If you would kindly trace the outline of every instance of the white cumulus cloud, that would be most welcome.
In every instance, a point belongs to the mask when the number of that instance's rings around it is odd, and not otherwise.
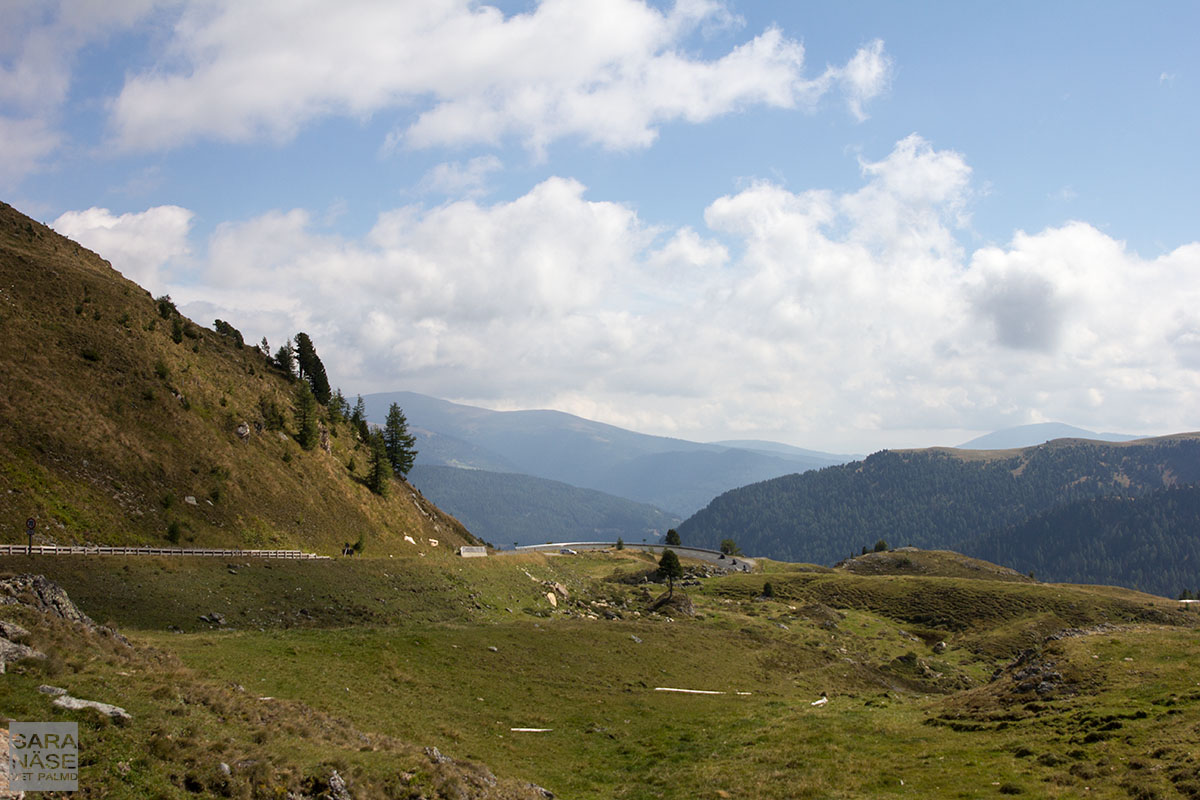
[[[254,3],[222,0],[185,5],[157,68],[131,75],[110,108],[117,142],[128,148],[170,148],[200,138],[242,141],[263,138],[287,140],[309,121],[331,114],[365,117],[392,109],[404,115],[387,143],[418,147],[488,143],[514,137],[538,154],[553,140],[573,136],[612,149],[645,147],[655,139],[659,125],[676,120],[699,122],[755,105],[789,108],[808,107],[837,86],[842,88],[853,114],[862,118],[864,104],[886,87],[892,68],[879,40],[866,45],[841,68],[831,68],[815,78],[805,77],[803,45],[772,27],[712,61],[691,55],[688,43],[697,30],[728,27],[733,19],[722,3],[680,0],[663,12],[641,0],[542,0],[529,12],[507,16],[493,7],[463,0],[399,4],[385,0],[263,0]]]
[[[108,209],[92,207],[86,210],[65,212],[50,224],[56,231],[88,247],[110,261],[115,269],[156,294],[170,278],[164,274],[164,268],[191,252],[188,240],[193,213],[177,206],[158,206],[139,213],[113,214]]]

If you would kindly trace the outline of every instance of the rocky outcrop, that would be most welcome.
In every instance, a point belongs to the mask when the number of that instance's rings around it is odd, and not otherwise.
[[[127,646],[128,640],[113,629],[98,625],[75,605],[61,587],[41,575],[25,574],[0,580],[0,606],[13,605],[22,605],[81,626],[88,630],[113,639]],[[5,633],[0,639],[13,643],[13,637]],[[6,660],[15,660],[16,656]],[[14,623],[4,623],[10,626]]]
[[[0,605],[22,604],[69,621],[81,624],[92,630],[98,629],[96,623],[76,607],[61,587],[41,575],[21,575],[0,580]]]
[[[28,658],[46,659],[45,654],[26,645],[14,642],[6,638],[0,638],[0,674],[6,673],[6,664]]]

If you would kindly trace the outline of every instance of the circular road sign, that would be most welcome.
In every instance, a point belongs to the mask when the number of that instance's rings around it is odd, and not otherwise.
[[[26,522],[26,526],[27,530],[32,531],[36,528],[36,519],[32,518],[28,518]]]

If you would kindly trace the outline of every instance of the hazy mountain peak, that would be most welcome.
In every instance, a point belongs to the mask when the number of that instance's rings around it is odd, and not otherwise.
[[[957,446],[960,449],[987,450],[1012,449],[1038,445],[1058,438],[1078,438],[1098,441],[1117,442],[1130,441],[1144,437],[1114,433],[1099,433],[1059,422],[1047,422],[1017,426],[996,431],[976,438]]]

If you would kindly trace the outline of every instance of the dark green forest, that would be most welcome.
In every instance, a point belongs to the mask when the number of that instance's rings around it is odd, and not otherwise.
[[[1200,589],[1200,487],[1187,486],[1160,490],[1138,497],[1110,496],[1078,500],[1031,517],[1023,522],[986,534],[962,549],[967,554],[1034,574],[1038,579],[1055,582],[1114,584],[1166,596],[1176,597],[1184,590],[1194,592]]]
[[[725,493],[678,527],[683,538],[702,547],[715,547],[724,538],[734,538],[747,553],[784,560],[832,564],[883,538],[892,545],[957,550],[1052,578],[1046,567],[1016,559],[1016,543],[1001,556],[972,551],[972,545],[990,532],[1017,528],[1054,509],[1100,497],[1137,498],[1170,487],[1200,482],[1200,439],[1180,436],[1118,444],[1077,440],[1059,440],[1035,447],[987,455],[951,450],[881,451],[864,460],[758,483]],[[1113,573],[1070,573],[1093,583]],[[1132,585],[1133,577],[1121,575],[1120,585]],[[1145,565],[1141,581],[1156,567]],[[1185,588],[1171,583],[1171,594]],[[1106,550],[1105,560],[1119,558]]]
[[[619,536],[627,542],[656,541],[680,519],[653,506],[637,503],[600,492],[527,475],[417,464],[409,475],[409,480],[437,505],[453,515],[477,536],[499,547],[510,548],[514,542],[524,545],[550,542],[594,540],[615,541]]]

